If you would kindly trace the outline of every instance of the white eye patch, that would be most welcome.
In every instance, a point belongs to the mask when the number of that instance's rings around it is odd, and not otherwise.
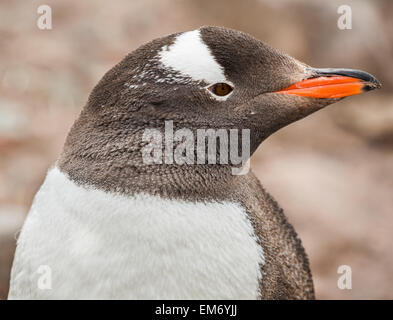
[[[200,30],[193,30],[195,31],[186,32],[178,35],[173,44],[168,47],[165,45],[159,53],[160,62],[166,67],[179,72],[183,75],[191,78],[195,81],[204,81],[210,84],[228,82],[224,74],[222,66],[218,64],[213,55],[208,47],[203,41],[200,34]]]

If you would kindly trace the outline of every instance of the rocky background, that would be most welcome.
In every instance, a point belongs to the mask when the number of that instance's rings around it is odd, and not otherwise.
[[[351,97],[282,130],[267,140],[255,154],[252,167],[264,185],[279,202],[300,235],[310,259],[318,299],[393,299],[393,293],[393,89],[393,2],[388,0],[318,1],[260,0],[208,0],[196,1],[176,0],[60,1],[48,0],[44,1],[0,0],[0,299],[6,298],[11,264],[17,235],[35,193],[42,182],[47,170],[58,156],[68,130],[87,99],[89,93],[104,73],[131,51],[151,39],[175,32],[194,29],[202,25],[220,25],[242,30],[313,66],[360,68],[376,75],[383,84],[383,89],[361,96]],[[51,5],[53,29],[42,31],[37,28],[37,7],[43,3]],[[340,30],[337,26],[337,7],[346,3],[352,7],[352,30]],[[349,265],[352,269],[352,290],[340,290],[337,286],[339,265]]]

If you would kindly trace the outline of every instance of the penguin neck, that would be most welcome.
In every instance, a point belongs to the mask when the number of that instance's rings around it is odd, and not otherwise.
[[[128,195],[143,193],[170,198],[198,201],[204,201],[209,199],[220,200],[228,200],[230,191],[242,177],[233,174],[231,165],[187,164],[145,164],[142,158],[142,150],[141,135],[144,128],[138,127],[133,127],[122,133],[117,130],[105,130],[101,132],[95,128],[88,127],[77,121],[71,130],[57,164],[60,170],[68,175],[71,180],[81,185],[88,185],[109,192],[116,192]]]

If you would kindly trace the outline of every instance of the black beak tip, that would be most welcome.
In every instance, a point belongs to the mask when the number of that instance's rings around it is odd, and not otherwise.
[[[371,74],[364,71],[353,69],[330,68],[311,68],[311,72],[316,76],[331,76],[338,75],[350,77],[359,79],[365,82],[364,86],[363,91],[369,91],[374,89],[378,89],[382,87],[381,83]]]
[[[380,83],[378,81],[378,83],[374,85],[370,84],[363,85],[365,86],[362,89],[363,92],[367,92],[372,90],[377,89],[381,87]]]

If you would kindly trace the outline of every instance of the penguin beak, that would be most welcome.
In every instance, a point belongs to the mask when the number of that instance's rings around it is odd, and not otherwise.
[[[307,68],[306,71],[310,72],[311,76],[305,80],[300,81],[282,90],[276,91],[276,93],[285,94],[289,94],[314,98],[341,98],[380,88],[381,84],[375,77],[368,73],[360,70],[348,69],[344,69],[324,68],[320,69],[312,68]]]

